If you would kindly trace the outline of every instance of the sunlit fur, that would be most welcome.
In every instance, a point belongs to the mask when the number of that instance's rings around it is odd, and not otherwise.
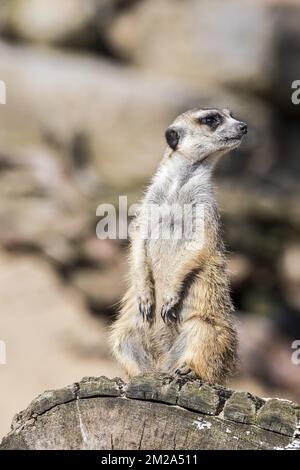
[[[205,381],[221,383],[235,371],[237,342],[232,316],[233,308],[230,297],[225,255],[217,207],[212,184],[213,168],[220,157],[240,144],[242,136],[241,123],[232,117],[228,110],[216,110],[222,116],[222,122],[215,130],[201,123],[201,118],[215,111],[204,109],[193,109],[177,117],[170,127],[178,131],[179,141],[176,150],[167,148],[157,172],[145,194],[135,221],[137,233],[147,216],[146,207],[150,204],[204,204],[205,209],[204,228],[204,243],[190,247],[190,241],[185,238],[178,240],[149,239],[145,240],[133,236],[129,255],[130,259],[129,288],[122,302],[119,317],[113,325],[110,338],[114,355],[122,365],[129,376],[150,372],[174,374],[192,373]],[[168,312],[176,310],[176,319],[165,323],[160,314],[164,306]],[[153,317],[150,322],[140,314],[139,305],[143,312],[153,308]],[[191,212],[188,222],[192,224],[194,216]]]

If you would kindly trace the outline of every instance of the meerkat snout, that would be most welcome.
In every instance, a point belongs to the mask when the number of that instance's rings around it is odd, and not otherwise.
[[[246,123],[236,119],[228,109],[208,108],[192,109],[178,116],[165,132],[166,141],[171,150],[193,160],[205,160],[211,155],[225,153],[239,146],[243,137],[248,131],[248,127]]]
[[[247,134],[248,130],[248,125],[246,123],[242,122],[240,122],[239,127],[239,128],[243,134]]]

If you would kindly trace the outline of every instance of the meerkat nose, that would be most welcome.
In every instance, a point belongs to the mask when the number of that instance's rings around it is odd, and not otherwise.
[[[246,123],[242,122],[240,122],[239,127],[239,128],[243,134],[246,134],[248,131],[248,127]]]

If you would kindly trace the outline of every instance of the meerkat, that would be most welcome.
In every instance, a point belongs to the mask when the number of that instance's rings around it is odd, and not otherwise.
[[[135,219],[129,258],[130,263],[129,288],[123,299],[119,315],[112,327],[110,338],[114,355],[124,368],[129,377],[143,373],[159,373],[178,376],[188,375],[213,383],[222,383],[234,372],[237,358],[237,337],[233,317],[233,307],[230,295],[225,253],[220,224],[220,219],[214,192],[212,177],[215,166],[221,156],[238,147],[247,131],[247,124],[236,119],[228,109],[212,109],[203,108],[190,110],[178,116],[165,133],[168,146],[157,171],[141,203]],[[165,206],[171,207],[171,217],[175,217],[180,209],[188,207],[184,219],[185,228],[191,229],[198,222],[195,207],[202,207],[202,235],[197,243],[197,230],[191,239],[183,229],[183,235],[170,238],[142,233],[148,219],[150,206],[161,208]],[[165,216],[161,214],[153,230],[158,232]]]

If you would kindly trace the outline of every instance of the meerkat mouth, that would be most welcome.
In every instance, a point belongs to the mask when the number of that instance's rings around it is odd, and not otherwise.
[[[226,137],[223,139],[225,143],[226,142],[230,142],[239,141],[241,140],[243,136],[234,136],[232,137]]]
[[[225,148],[227,148],[231,149],[235,148],[239,146],[242,140],[242,137],[244,136],[236,136],[232,137],[225,137],[223,140],[223,144]]]

